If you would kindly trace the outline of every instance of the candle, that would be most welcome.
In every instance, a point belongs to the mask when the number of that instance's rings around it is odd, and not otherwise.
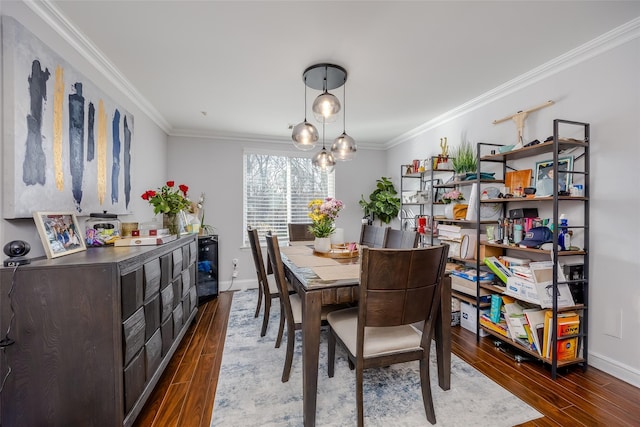
[[[336,228],[334,232],[331,236],[331,244],[338,245],[342,244],[345,242],[344,237],[344,229],[340,228]]]

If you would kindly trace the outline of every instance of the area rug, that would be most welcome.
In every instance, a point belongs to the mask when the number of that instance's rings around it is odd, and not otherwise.
[[[234,293],[213,411],[211,425],[216,427],[239,426],[303,426],[301,335],[297,332],[294,358],[290,379],[286,384],[281,382],[286,350],[285,340],[279,349],[274,348],[279,316],[279,305],[273,306],[266,337],[259,337],[262,317],[254,318],[257,290],[248,290]],[[437,371],[434,346],[431,352],[431,381],[437,426],[512,426],[540,417],[540,413],[454,355],[452,359],[450,390],[444,391],[437,385]],[[428,426],[421,395],[418,362],[411,362],[380,369],[372,369],[364,371],[364,413],[366,426]],[[321,335],[316,426],[356,426],[355,372],[349,369],[344,350],[338,346],[336,353],[335,377],[327,377],[327,334],[324,330]]]

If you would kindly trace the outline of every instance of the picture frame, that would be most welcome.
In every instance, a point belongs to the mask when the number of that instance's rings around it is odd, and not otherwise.
[[[437,178],[432,179],[424,180],[424,191],[426,194],[426,198],[425,203],[430,203],[433,199],[433,202],[438,202],[437,197],[438,193],[441,189],[436,187],[441,184],[441,179]]]
[[[535,170],[535,178],[536,196],[541,197],[553,195],[553,183],[552,185],[553,176],[548,174],[553,170],[554,163],[553,159],[536,162]],[[558,191],[570,191],[572,180],[572,173],[566,173],[573,170],[573,159],[572,155],[567,157],[558,158]]]
[[[85,251],[86,247],[83,234],[79,225],[77,218],[73,212],[34,212],[33,217],[47,256],[50,259],[75,253]]]

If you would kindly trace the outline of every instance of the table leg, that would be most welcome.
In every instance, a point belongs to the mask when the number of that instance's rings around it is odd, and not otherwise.
[[[304,292],[302,296],[302,301],[303,319],[302,324],[303,356],[303,418],[305,427],[315,427],[318,375],[321,317],[321,292]]]
[[[444,390],[450,390],[451,360],[451,279],[447,274],[443,280],[440,308],[436,319],[435,330],[436,352],[437,359],[438,377],[439,386]]]

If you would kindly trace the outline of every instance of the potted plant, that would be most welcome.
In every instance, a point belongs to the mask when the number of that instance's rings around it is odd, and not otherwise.
[[[365,216],[373,215],[374,218],[378,218],[383,223],[389,224],[393,218],[397,217],[400,209],[400,200],[392,182],[386,177],[382,177],[376,181],[376,189],[369,195],[369,201],[365,200],[363,194],[359,204],[363,208]]]
[[[473,172],[474,174],[477,170],[477,159],[475,151],[472,145],[468,141],[464,141],[452,151],[452,165],[457,177],[456,179],[464,179],[467,173]]]

